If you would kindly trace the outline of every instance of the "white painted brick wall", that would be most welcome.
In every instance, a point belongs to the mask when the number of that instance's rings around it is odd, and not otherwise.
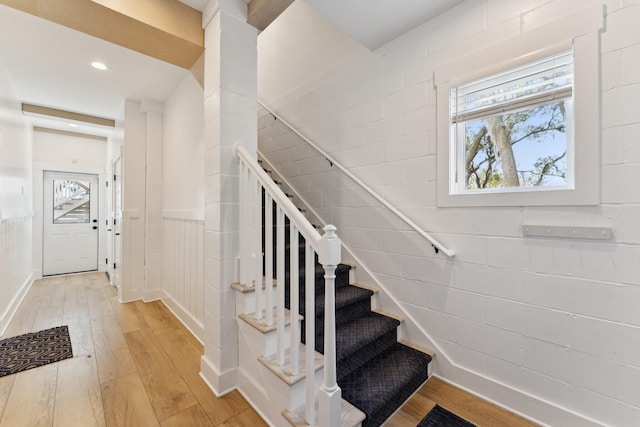
[[[640,279],[640,170],[640,0],[604,0],[607,16],[601,39],[602,98],[601,205],[595,206],[557,207],[437,208],[435,196],[436,158],[434,69],[451,59],[572,14],[597,2],[580,0],[469,0],[375,51],[368,63],[306,94],[278,105],[279,113],[417,223],[456,251],[456,258],[448,261],[401,221],[328,165],[322,157],[309,152],[304,143],[282,136],[282,130],[263,113],[259,147],[284,177],[300,186],[302,195],[326,222],[334,223],[351,249],[412,318],[431,335],[455,364],[570,411],[553,415],[527,412],[551,425],[576,425],[572,412],[606,425],[634,426],[640,418]],[[522,224],[539,224],[612,227],[614,238],[610,241],[592,241],[522,238]],[[477,383],[464,384],[464,376],[454,379],[479,392],[492,392]],[[524,401],[509,401],[524,413],[535,407]],[[380,304],[389,299],[382,293]]]

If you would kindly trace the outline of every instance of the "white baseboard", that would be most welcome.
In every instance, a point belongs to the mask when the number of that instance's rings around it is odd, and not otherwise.
[[[187,310],[180,304],[173,299],[170,295],[165,292],[162,292],[161,300],[169,309],[195,337],[199,342],[204,343],[204,325],[198,320]]]
[[[26,295],[30,289],[34,281],[34,275],[32,272],[22,285],[16,295],[12,299],[10,304],[3,314],[0,320],[0,336],[4,333],[6,329]]]
[[[146,302],[150,302],[163,299],[164,293],[161,289],[154,289],[152,290],[144,290],[143,293],[142,299],[146,304]]]
[[[602,423],[531,394],[454,364],[452,367],[454,380],[436,374],[435,376],[444,381],[522,417],[542,426],[570,426],[593,427],[602,427]],[[536,414],[536,419],[526,414]]]
[[[246,375],[241,369],[238,370],[239,384],[238,391],[250,405],[270,427],[274,427],[277,425],[261,410],[261,406],[255,401],[261,399],[260,395],[264,394],[264,390],[249,378]],[[283,420],[284,418],[279,415]]]
[[[237,367],[221,373],[217,369],[204,354],[201,358],[201,367],[200,376],[217,397],[221,397],[236,389],[237,385]]]

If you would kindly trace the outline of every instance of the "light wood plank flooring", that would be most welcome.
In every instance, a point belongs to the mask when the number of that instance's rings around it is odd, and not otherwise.
[[[203,347],[161,302],[120,304],[113,289],[102,272],[77,275],[57,276],[36,281],[1,338],[9,337],[65,324],[69,326],[74,358],[0,378],[0,427],[150,426],[169,427],[200,426],[242,427],[266,426],[264,422],[237,391],[217,399],[198,374]],[[433,377],[387,422],[386,427],[414,427],[436,403],[480,426],[530,427],[534,424]]]
[[[0,378],[0,427],[151,426],[171,427],[176,426],[267,426],[237,391],[217,399],[198,374],[203,347],[161,302],[120,304],[113,289],[102,272],[46,278],[35,282],[2,337],[9,337],[65,324],[69,326],[74,358]]]
[[[435,377],[431,377],[420,390],[411,397],[386,423],[385,427],[415,427],[437,403],[441,406],[475,424],[479,427],[534,427],[536,424],[449,384]]]

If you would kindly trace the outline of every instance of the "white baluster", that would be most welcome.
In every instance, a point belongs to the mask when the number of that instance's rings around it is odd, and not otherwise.
[[[251,188],[251,193],[253,197],[253,236],[252,245],[253,261],[251,269],[255,288],[255,311],[257,320],[261,320],[263,316],[262,267],[262,251],[261,247],[262,241],[261,209],[262,187],[256,178],[252,183],[256,182]]]
[[[278,205],[277,210],[277,253],[276,257],[277,263],[277,290],[278,294],[277,307],[277,336],[278,352],[277,356],[279,365],[283,365],[285,361],[285,334],[284,330],[285,326],[285,265],[285,217],[284,213]]]
[[[274,305],[273,286],[273,257],[274,253],[273,246],[273,200],[270,194],[266,192],[265,197],[265,270],[266,292],[266,321],[269,326],[273,325],[273,309]]]
[[[297,227],[291,222],[290,229],[290,251],[290,303],[291,325],[290,329],[291,349],[291,369],[293,374],[296,375],[299,373],[299,350],[300,334],[298,317],[299,309],[299,257],[298,238],[299,234]]]
[[[239,244],[240,260],[239,282],[243,285],[248,285],[247,280],[246,268],[247,264],[246,252],[247,240],[247,232],[248,226],[247,221],[247,211],[248,209],[246,197],[246,189],[247,185],[246,180],[247,169],[243,161],[240,162],[239,177],[239,188],[240,192],[239,196],[240,210],[239,214],[240,216],[240,240]]]
[[[251,275],[251,266],[253,265],[251,261],[251,195],[250,193],[252,172],[246,167],[244,177],[244,187],[243,202],[245,206],[244,213],[244,217],[243,221],[244,225],[243,230],[244,230],[243,249],[244,247],[241,265],[241,269],[244,279],[243,284],[247,286],[252,286]]]
[[[306,357],[306,419],[308,424],[312,426],[315,421],[315,397],[316,391],[314,382],[315,370],[315,272],[315,254],[308,241],[305,243],[305,335]]]

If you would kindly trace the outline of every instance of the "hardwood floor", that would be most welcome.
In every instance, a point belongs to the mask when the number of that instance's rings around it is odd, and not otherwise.
[[[385,425],[387,427],[415,427],[436,404],[458,415],[480,427],[532,427],[538,425],[530,421],[501,408],[432,376],[426,384],[389,419]]]
[[[218,399],[199,376],[200,363],[203,347],[161,302],[120,304],[104,273],[89,273],[46,278],[35,282],[2,337],[9,337],[65,324],[69,326],[74,358],[0,378],[0,427],[150,426],[167,427],[202,426],[245,427],[267,426],[236,390]],[[414,427],[436,403],[480,426],[534,426],[534,424],[433,377],[387,422],[386,427]]]
[[[161,302],[120,304],[104,273],[84,274],[46,278],[35,282],[2,337],[9,337],[65,324],[69,326],[74,358],[0,378],[0,427],[148,426],[267,426],[237,391],[217,399],[198,374],[203,347]]]

